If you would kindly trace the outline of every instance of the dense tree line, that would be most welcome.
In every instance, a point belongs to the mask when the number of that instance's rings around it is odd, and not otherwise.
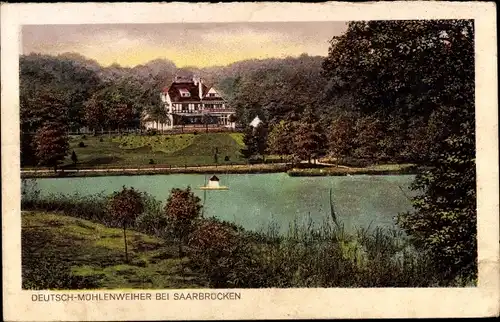
[[[474,26],[472,21],[462,20],[447,20],[421,21],[375,21],[350,23],[346,33],[332,39],[329,54],[323,65],[323,76],[329,80],[325,95],[332,107],[339,101],[328,122],[330,151],[338,156],[350,156],[383,159],[409,160],[426,166],[426,170],[416,177],[414,188],[424,193],[413,199],[416,213],[401,215],[399,219],[400,224],[414,239],[416,245],[430,253],[443,272],[447,272],[450,279],[459,276],[475,277],[477,272],[476,223],[475,131],[474,80]]]
[[[55,57],[46,55],[33,54],[20,57],[20,108],[21,130],[21,161],[23,165],[34,165],[38,164],[54,166],[66,156],[68,148],[67,132],[77,132],[85,127],[95,131],[118,130],[129,128],[140,128],[142,116],[147,113],[153,118],[157,119],[163,116],[159,95],[167,77],[171,77],[172,73],[165,75],[160,71],[162,63],[154,60],[149,67],[137,66],[134,70],[113,66],[104,69],[95,62],[74,54],[66,54]]]

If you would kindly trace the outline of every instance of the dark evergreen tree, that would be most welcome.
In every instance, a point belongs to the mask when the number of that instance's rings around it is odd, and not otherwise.
[[[248,160],[257,153],[258,148],[257,146],[257,142],[256,138],[254,134],[254,128],[251,126],[247,126],[244,131],[243,144],[244,142],[245,147],[240,150],[241,152],[242,157]]]
[[[294,142],[293,151],[294,156],[300,160],[306,160],[310,163],[312,158],[317,158],[323,154],[325,149],[325,145],[324,134],[318,121],[311,108],[307,108],[304,112],[301,118],[297,123],[294,133],[293,142]]]
[[[76,165],[78,161],[77,155],[76,154],[74,150],[72,152],[71,159],[74,165]]]

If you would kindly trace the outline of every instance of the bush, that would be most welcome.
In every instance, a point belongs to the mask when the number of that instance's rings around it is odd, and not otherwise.
[[[99,140],[99,142],[103,142],[103,138],[101,137]]]
[[[173,235],[179,242],[179,253],[181,257],[183,253],[182,244],[186,243],[189,235],[192,231],[194,227],[193,222],[195,219],[199,217],[202,206],[201,203],[201,199],[194,194],[189,187],[186,189],[173,188],[165,206],[164,210],[167,218],[172,225],[172,231]]]
[[[120,227],[114,219],[108,215],[106,208],[106,198],[101,194],[82,196],[77,193],[71,195],[57,194],[52,194],[43,198],[30,198],[22,199],[22,210],[37,210],[57,212],[61,212],[67,215],[79,218],[93,221],[101,223],[109,227]]]
[[[149,164],[155,164],[155,161],[152,159],[150,159],[149,162]]]
[[[150,136],[154,136],[158,134],[158,131],[155,129],[147,129],[146,132],[146,134]]]
[[[39,202],[40,194],[40,190],[38,189],[38,185],[36,179],[21,179],[21,209],[31,208],[35,206]]]
[[[82,148],[86,146],[84,142],[82,141],[80,142],[79,142],[78,146]]]
[[[147,193],[143,193],[144,208],[144,212],[136,218],[134,229],[141,232],[148,234],[154,235],[158,237],[168,238],[168,221],[163,210],[161,201],[157,200],[153,197]]]
[[[86,139],[87,138],[85,134],[83,135],[82,135],[81,139]]]
[[[339,164],[351,167],[367,167],[375,164],[376,162],[375,160],[371,159],[354,158],[350,157],[342,157],[341,159],[340,157],[338,162]]]
[[[239,235],[237,231],[232,227],[216,220],[209,219],[201,222],[196,229],[191,235],[189,240],[190,252],[190,264],[193,269],[202,271],[209,282],[209,286],[217,288],[246,287],[261,287],[265,285],[265,276],[262,271],[262,267],[256,263],[257,256],[255,256],[250,243]]]
[[[120,221],[109,215],[107,208],[107,199],[103,193],[92,195],[82,196],[77,193],[71,195],[57,194],[52,194],[42,198],[37,186],[36,179],[22,179],[21,202],[21,210],[33,210],[44,211],[61,212],[67,215],[100,223],[108,227],[121,228]],[[167,219],[163,210],[161,202],[150,195],[146,193],[141,193],[144,204],[144,211],[138,216],[133,224],[133,228],[140,232],[151,234],[161,237],[165,236],[165,231],[167,227]]]
[[[229,156],[225,156],[224,161],[227,161],[225,162],[230,161],[230,157]]]

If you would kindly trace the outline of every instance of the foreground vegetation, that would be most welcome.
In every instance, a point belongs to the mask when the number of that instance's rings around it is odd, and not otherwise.
[[[195,288],[200,286],[197,276],[189,271],[184,265],[186,259],[178,258],[176,248],[168,245],[161,239],[132,230],[127,233],[130,261],[125,264],[123,250],[123,234],[120,228],[110,228],[98,223],[54,213],[31,212],[22,214],[22,238],[23,288],[34,289],[66,289],[97,288],[102,289],[135,288],[145,289],[154,288]]]
[[[165,204],[143,193],[143,210],[127,228],[128,251],[129,261],[125,260],[122,226],[121,221],[109,212],[110,197],[96,195],[87,197],[55,195],[41,199],[34,186],[24,185],[22,208],[31,211],[23,214],[23,287],[36,289],[115,288],[158,288],[209,287],[220,288],[243,287],[418,287],[473,285],[474,279],[444,278],[425,252],[417,251],[401,232],[372,229],[361,229],[347,232],[336,219],[333,207],[331,211],[331,220],[319,226],[291,223],[287,234],[278,234],[279,228],[271,225],[266,231],[251,232],[230,223],[211,218],[200,218],[200,203],[189,190],[174,189]]]

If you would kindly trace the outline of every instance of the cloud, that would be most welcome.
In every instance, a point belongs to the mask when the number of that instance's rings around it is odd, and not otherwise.
[[[60,25],[24,26],[23,31],[23,53],[35,52],[49,54],[57,54],[65,52],[75,52],[96,60],[105,66],[116,62],[125,66],[134,66],[158,58],[170,59],[180,67],[187,66],[195,66],[226,65],[239,60],[260,58],[294,56],[306,53],[313,55],[326,55],[328,50],[328,40],[344,31],[347,24],[340,22],[314,22],[264,23],[202,23],[180,24],[136,24],[92,25]]]

